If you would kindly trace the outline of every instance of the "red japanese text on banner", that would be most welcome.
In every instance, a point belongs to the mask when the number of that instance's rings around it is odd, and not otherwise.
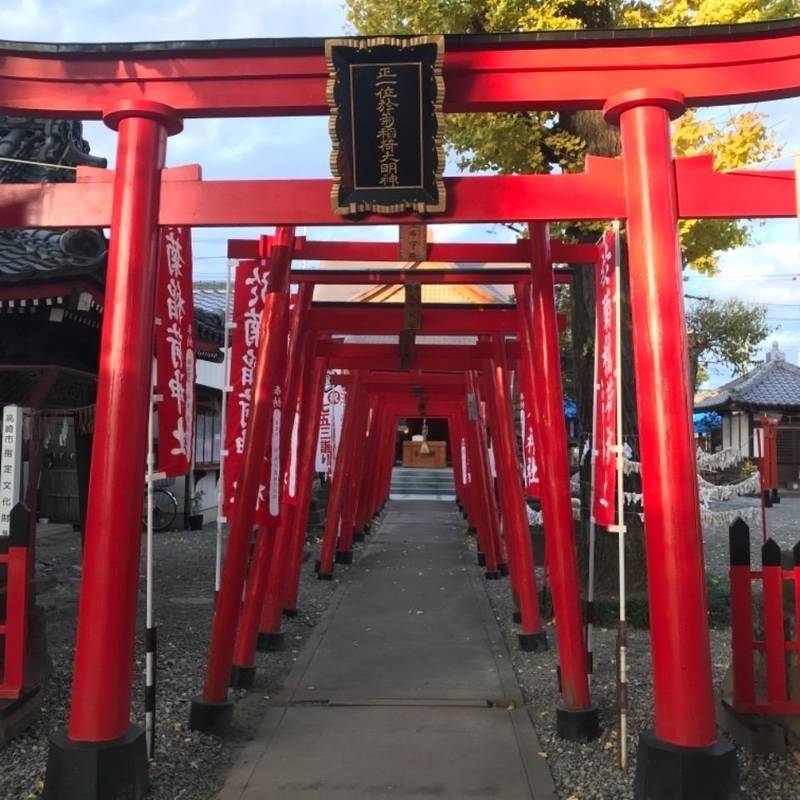
[[[191,232],[189,228],[165,227],[160,229],[158,278],[156,315],[160,322],[156,331],[156,394],[161,397],[157,405],[158,443],[157,470],[169,476],[187,475],[191,468],[194,439],[195,409],[195,356],[192,276]]]
[[[592,514],[597,524],[606,527],[615,524],[616,456],[615,447],[617,443],[616,348],[616,298],[619,256],[615,229],[610,229],[604,234],[599,247],[599,259],[596,268],[596,362],[594,412],[594,483],[592,489]]]
[[[253,398],[256,357],[260,333],[260,326],[267,286],[268,267],[264,262],[244,261],[239,263],[235,272],[233,306],[233,326],[230,345],[231,369],[231,388],[228,400],[225,442],[226,458],[224,476],[223,513],[228,514],[232,503],[244,450],[245,437]]]
[[[521,419],[523,462],[523,469],[524,485],[526,496],[537,500],[540,495],[540,483],[536,458],[535,440],[533,431],[532,404],[527,402],[524,393],[521,397],[520,413]]]
[[[326,384],[322,402],[315,468],[316,472],[325,473],[329,478],[333,473],[344,416],[345,400],[345,391],[343,387],[331,384],[331,372],[326,375]]]

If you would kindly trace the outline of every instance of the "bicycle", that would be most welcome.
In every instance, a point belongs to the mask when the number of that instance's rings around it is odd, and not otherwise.
[[[176,497],[169,490],[162,488],[153,488],[153,530],[159,532],[167,530],[172,526],[177,516],[178,510],[178,505]],[[143,512],[143,528],[147,528],[148,501],[147,496],[147,491],[145,488]]]

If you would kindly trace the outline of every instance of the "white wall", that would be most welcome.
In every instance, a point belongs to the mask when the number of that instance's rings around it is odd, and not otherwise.
[[[196,380],[197,384],[206,387],[221,391],[223,387],[225,372],[225,363],[214,363],[207,361],[198,359],[196,362],[197,373]]]

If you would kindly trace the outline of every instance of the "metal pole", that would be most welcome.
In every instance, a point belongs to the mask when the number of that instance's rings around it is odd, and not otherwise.
[[[619,618],[617,648],[618,654],[618,688],[619,761],[621,769],[627,769],[627,716],[628,708],[627,675],[626,589],[625,562],[625,539],[626,529],[624,513],[624,465],[623,436],[621,334],[622,322],[621,310],[620,239],[619,221],[614,221],[616,263],[615,298],[615,344],[616,426],[617,515],[619,587]]]
[[[148,755],[151,759],[155,756],[156,692],[156,659],[157,635],[153,621],[153,491],[155,459],[153,443],[153,418],[155,406],[156,367],[154,362],[151,383],[151,397],[149,406],[147,472],[146,484],[147,488],[146,555],[146,592],[145,637],[145,731]]]
[[[222,560],[223,525],[227,522],[224,515],[224,472],[225,460],[228,453],[225,447],[227,423],[227,410],[228,396],[231,390],[230,378],[231,374],[231,359],[230,332],[235,328],[236,322],[231,320],[230,306],[231,298],[231,273],[238,263],[229,260],[226,265],[225,305],[224,314],[224,380],[222,389],[220,466],[218,482],[218,507],[216,523],[215,562],[215,597],[218,593],[220,588]]]

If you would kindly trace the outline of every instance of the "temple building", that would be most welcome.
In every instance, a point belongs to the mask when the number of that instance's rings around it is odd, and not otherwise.
[[[71,229],[63,230],[0,230],[0,405],[18,405],[26,408],[26,469],[40,472],[36,501],[38,517],[79,526],[84,519],[103,311],[107,238],[101,229]],[[79,121],[41,120],[0,117],[0,183],[74,182],[76,166],[105,166],[105,160],[91,155]],[[224,295],[203,289],[195,295],[195,335],[198,360],[195,475],[189,492],[203,491],[209,503],[216,503],[216,475],[219,461],[220,415],[224,329]],[[181,479],[169,487],[181,504],[188,490]]]
[[[800,367],[788,362],[776,341],[763,362],[747,373],[710,392],[704,392],[701,399],[696,399],[695,412],[716,411],[722,418],[722,448],[738,448],[743,455],[754,458],[757,454],[754,433],[759,427],[759,418],[765,416],[778,420],[777,437],[778,467],[778,480],[782,486],[800,485]]]

